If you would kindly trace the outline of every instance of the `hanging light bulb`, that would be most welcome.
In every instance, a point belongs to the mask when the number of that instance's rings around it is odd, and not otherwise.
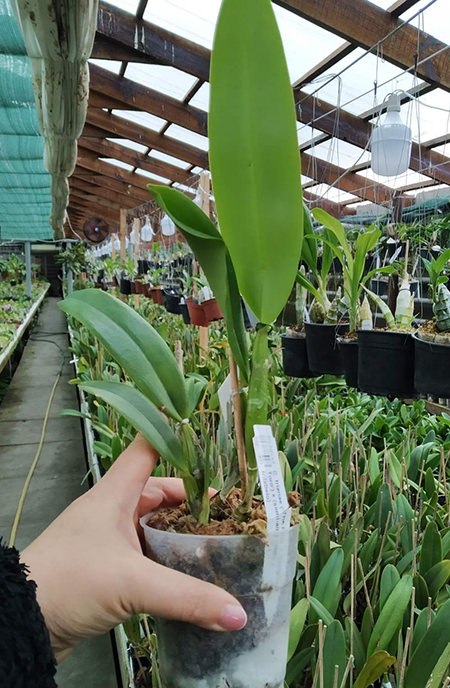
[[[133,229],[130,234],[130,239],[129,239],[132,244],[135,244],[136,242],[136,234],[134,229]]]
[[[120,250],[120,242],[119,238],[116,238],[114,241],[114,247],[116,251],[119,250]]]
[[[372,162],[372,168],[375,174],[383,176],[396,176],[403,173],[408,169],[411,157],[412,137],[412,129],[403,123],[400,115],[401,107],[400,94],[394,92],[388,97],[387,106],[387,111],[383,122],[374,129],[371,138]]]
[[[170,218],[170,217],[166,215],[162,218],[161,222],[161,226],[162,234],[165,236],[173,236],[175,233],[175,226],[173,222]]]
[[[151,241],[154,235],[154,233],[148,217],[147,217],[146,221],[141,230],[141,238],[143,242],[147,242]]]

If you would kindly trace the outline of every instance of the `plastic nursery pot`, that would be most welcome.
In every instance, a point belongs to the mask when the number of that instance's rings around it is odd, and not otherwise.
[[[211,536],[172,533],[156,530],[146,525],[149,514],[139,521],[144,529],[146,555],[157,563],[220,586],[236,597],[245,609],[249,621],[243,630],[232,632],[216,632],[206,630],[185,622],[155,619],[162,685],[172,688],[225,688],[283,688],[285,675],[292,587],[297,555],[298,525],[277,533],[267,546],[261,539],[251,535]]]
[[[417,334],[413,334],[414,350],[415,359],[414,368],[414,381],[416,390],[420,393],[424,394],[428,394],[445,399],[450,398],[450,345],[427,341],[420,339]]]
[[[358,382],[360,390],[371,394],[386,396],[407,397],[414,396],[414,345],[412,337],[409,333],[378,330],[358,330]]]
[[[338,337],[337,340],[338,346],[343,358],[344,372],[345,378],[347,385],[354,388],[358,388],[358,339],[347,339]]]
[[[136,294],[136,283],[133,281],[130,282],[131,294]]]
[[[138,294],[143,294],[143,285],[140,281],[136,280],[134,283],[135,287],[135,293]]]
[[[164,305],[163,296],[161,288],[157,287],[150,289],[151,297],[153,299],[154,303],[160,305]]]
[[[282,349],[283,367],[284,373],[288,376],[300,378],[308,378],[316,376],[310,369],[309,366],[305,334],[300,333],[300,336],[292,336],[288,334],[281,335],[282,345]]]
[[[163,298],[165,307],[168,312],[174,314],[181,314],[180,305],[180,296],[168,290],[163,290]]]
[[[120,281],[120,293],[126,295],[130,295],[131,293],[131,284],[129,280],[127,279],[122,278]]]
[[[186,299],[186,303],[188,310],[191,324],[205,327],[209,325],[209,321],[206,316],[202,304],[198,304],[194,302],[192,298]]]
[[[118,287],[119,285],[119,283],[116,276],[113,276],[112,281],[113,286]]]
[[[217,302],[215,298],[205,300],[202,305],[206,318],[210,321],[218,320],[224,317]]]
[[[149,261],[140,259],[138,261],[138,271],[139,275],[145,275],[147,272],[149,268]]]
[[[151,298],[150,285],[147,283],[143,283],[142,286],[142,290],[143,295],[147,298]]]
[[[380,296],[387,295],[388,287],[388,281],[386,280],[374,278],[370,282],[370,290],[376,294]]]
[[[336,336],[345,334],[349,329],[348,323],[341,323],[337,325],[310,323],[305,323],[307,350],[310,369],[315,373],[322,374],[327,374],[340,375],[344,373],[344,366],[342,354],[337,345]]]
[[[188,307],[186,303],[180,303],[180,312],[183,318],[183,320],[186,325],[190,325],[191,323]]]

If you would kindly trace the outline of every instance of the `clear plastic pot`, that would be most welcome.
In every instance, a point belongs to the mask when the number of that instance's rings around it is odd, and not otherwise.
[[[164,532],[146,526],[149,514],[141,519],[145,535],[146,555],[160,564],[218,585],[232,594],[240,601],[248,616],[246,628],[235,632],[215,632],[206,630],[184,622],[156,619],[156,628],[161,676],[164,688],[267,688],[283,688],[285,674],[292,588],[296,565],[298,534],[298,526],[269,536],[267,545],[257,537],[246,535],[222,536],[204,536]]]

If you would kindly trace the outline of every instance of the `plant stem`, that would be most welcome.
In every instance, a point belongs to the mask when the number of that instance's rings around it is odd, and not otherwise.
[[[244,436],[242,412],[237,367],[230,348],[229,353],[229,359],[232,393],[232,401],[234,416],[234,424],[238,461],[242,495],[246,494],[248,489],[248,476]]]

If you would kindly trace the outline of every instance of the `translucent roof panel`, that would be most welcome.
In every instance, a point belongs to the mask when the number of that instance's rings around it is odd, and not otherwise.
[[[150,158],[154,157],[161,161],[166,162],[186,170],[190,165],[190,163],[184,161],[177,158],[155,149],[151,151]]]
[[[110,4],[118,8],[126,11],[134,15],[136,14],[139,4],[139,0],[108,0],[108,4]]]
[[[205,82],[194,96],[190,99],[189,104],[201,109],[205,111],[209,111],[209,105],[210,87],[209,83]]]
[[[337,203],[341,202],[342,203],[353,199],[357,200],[357,197],[353,195],[341,190],[334,187],[330,187],[325,184],[318,184],[315,186],[308,187],[308,191],[320,197],[337,202]]]
[[[179,100],[183,100],[189,90],[197,80],[197,78],[171,66],[137,63],[129,63],[125,72],[125,77],[165,94],[173,97]]]
[[[445,134],[450,130],[450,94],[441,89],[437,89],[403,105],[402,110],[403,121],[411,127],[414,140],[424,142]]]
[[[419,26],[427,33],[437,38],[446,44],[449,42],[448,25],[450,18],[450,10],[448,0],[437,0],[434,4],[429,7],[422,13],[411,21],[412,26]],[[414,16],[419,10],[423,9],[429,4],[430,0],[418,0],[411,8],[401,15],[401,20],[407,20]]]
[[[126,139],[108,138],[105,140],[115,143],[124,147],[124,148],[128,148],[141,153],[145,153],[149,149],[145,146],[136,142]]]
[[[169,137],[174,138],[185,143],[192,145],[202,150],[207,151],[209,148],[209,142],[208,138],[184,128],[178,125],[171,124],[166,133]]]
[[[133,171],[133,166],[116,159],[112,158],[100,158],[102,161],[129,171]]]
[[[381,103],[387,94],[397,89],[409,90],[418,83],[412,74],[405,74],[403,70],[372,54],[365,54],[364,49],[358,48],[340,61],[313,83],[308,84],[302,89],[309,93],[317,93],[317,97],[351,112],[355,114],[360,114]],[[374,91],[374,81],[378,84],[376,98]],[[362,58],[354,64],[358,58]],[[337,75],[345,69],[341,75]]]
[[[160,182],[163,184],[170,184],[171,180],[148,171],[139,168],[135,170],[137,174]]]
[[[204,46],[211,48],[221,0],[190,0],[187,4],[186,0],[151,0],[144,15],[145,19]],[[325,30],[314,25],[275,4],[274,9],[283,41],[289,70],[292,82],[297,79],[322,59],[324,50],[332,51],[342,44],[342,39]]]
[[[310,154],[340,167],[347,168],[359,163],[370,161],[370,153],[364,150],[337,138],[333,138],[328,141],[313,146],[308,152]]]
[[[102,68],[112,72],[116,74],[119,74],[122,65],[121,61],[109,60],[104,59],[90,58],[89,62]]]
[[[367,178],[371,182],[381,183],[390,187],[393,189],[397,189],[412,184],[420,184],[424,182],[428,182],[430,178],[412,170],[408,170],[403,174],[393,177],[383,177],[375,174],[370,167],[369,169],[359,171],[358,174]]]
[[[159,132],[163,126],[167,123],[165,120],[146,112],[122,110],[113,110],[112,114],[138,124],[155,131]]]

